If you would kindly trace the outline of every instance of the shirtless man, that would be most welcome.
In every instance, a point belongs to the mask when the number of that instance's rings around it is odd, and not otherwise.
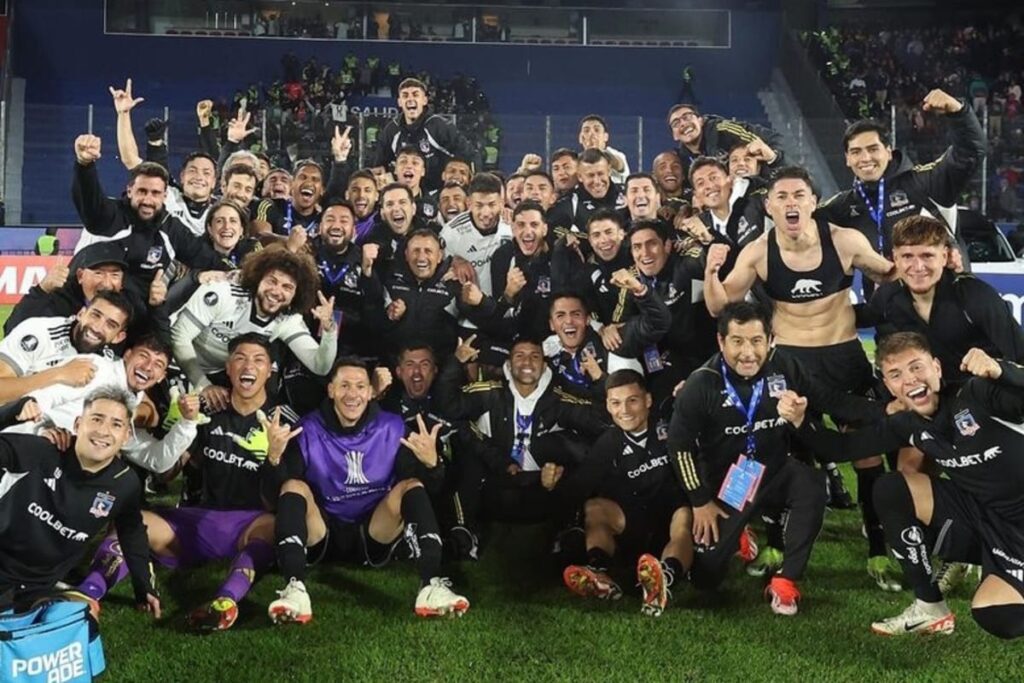
[[[727,258],[729,245],[714,244],[709,247],[705,277],[705,299],[711,315],[717,315],[728,302],[742,300],[758,280],[774,305],[773,324],[777,349],[795,358],[807,372],[825,385],[863,395],[874,383],[873,373],[857,335],[854,311],[849,295],[854,267],[875,281],[886,281],[895,277],[895,266],[873,250],[865,235],[855,230],[840,228],[812,216],[817,200],[809,175],[801,167],[780,168],[770,181],[765,207],[776,227],[742,249],[734,267],[723,283],[717,274]],[[858,481],[858,497],[869,544],[868,573],[884,591],[899,590],[897,565],[887,556],[883,530],[870,496],[875,481],[885,472],[880,455],[854,462]]]

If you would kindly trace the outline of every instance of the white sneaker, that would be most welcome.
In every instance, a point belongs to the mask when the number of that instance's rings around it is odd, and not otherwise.
[[[455,593],[451,589],[452,584],[451,579],[436,577],[431,579],[429,583],[421,588],[417,596],[415,604],[415,613],[422,617],[429,617],[451,615],[462,616],[469,608],[469,601],[464,597]]]
[[[292,577],[285,588],[278,592],[279,598],[271,602],[268,608],[268,615],[274,624],[293,623],[305,624],[312,620],[311,601],[303,582]]]
[[[944,596],[952,592],[962,585],[975,588],[981,579],[981,567],[959,562],[943,562],[940,568],[936,571],[935,580],[941,592]]]
[[[915,599],[913,603],[899,615],[872,624],[871,629],[874,633],[882,635],[897,636],[913,634],[952,634],[955,627],[955,616],[949,609],[945,602],[933,604],[925,603]]]

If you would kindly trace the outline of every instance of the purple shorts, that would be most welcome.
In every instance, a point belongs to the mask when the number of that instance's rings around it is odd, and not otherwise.
[[[215,510],[196,507],[182,507],[178,508],[157,508],[152,511],[168,523],[174,531],[180,549],[177,563],[185,566],[196,565],[215,560],[231,558],[238,552],[239,539],[249,526],[260,516],[267,512],[250,510],[239,511],[233,510]]]

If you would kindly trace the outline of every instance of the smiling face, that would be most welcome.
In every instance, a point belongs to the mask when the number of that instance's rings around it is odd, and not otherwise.
[[[527,177],[524,182],[524,198],[536,201],[546,210],[549,209],[556,199],[555,189],[552,183],[545,176],[539,175],[533,175]]]
[[[466,211],[468,207],[468,199],[464,188],[460,186],[453,186],[442,189],[439,195],[438,204],[440,214],[443,216],[445,221],[449,221],[457,215]]]
[[[653,398],[636,383],[608,389],[606,397],[606,409],[617,427],[627,432],[637,433],[646,429],[648,425],[648,419]]]
[[[588,163],[580,162],[578,165],[578,172],[579,182],[590,195],[597,199],[603,198],[608,192],[611,186],[610,173],[610,167],[607,159],[602,159],[594,163]]]
[[[290,174],[282,170],[278,170],[268,174],[264,180],[263,189],[263,196],[272,199],[283,199],[289,197],[292,178]]]
[[[805,226],[812,221],[812,214],[817,204],[817,199],[812,190],[803,179],[795,178],[785,178],[777,181],[770,187],[766,201],[766,210],[774,222],[786,236],[795,239],[801,234]]]
[[[124,272],[121,266],[116,264],[101,264],[88,268],[81,268],[77,270],[77,280],[82,289],[86,301],[91,301],[99,291],[107,291],[120,292],[123,286]]]
[[[577,174],[577,160],[568,155],[564,155],[551,162],[551,175],[554,181],[555,187],[558,193],[564,193],[573,189],[576,185],[578,181]]]
[[[701,136],[704,119],[692,110],[685,108],[681,108],[670,115],[669,124],[672,134],[674,140],[685,145],[695,145],[699,143]]]
[[[732,177],[736,178],[757,176],[760,171],[760,163],[758,159],[748,151],[746,146],[739,146],[731,151],[728,158],[728,167],[729,173]]]
[[[375,182],[367,178],[354,178],[349,184],[345,196],[346,200],[352,204],[355,209],[357,218],[362,221],[374,211],[379,196],[379,192]]]
[[[679,156],[675,152],[667,151],[659,154],[654,161],[652,174],[662,191],[669,196],[674,196],[680,192],[683,179],[683,169]]]
[[[909,409],[922,416],[932,416],[938,408],[942,373],[940,362],[929,353],[921,349],[910,348],[890,355],[882,359],[880,367],[886,387],[894,397],[898,399]]]
[[[464,186],[468,185],[472,174],[470,165],[462,161],[451,160],[446,163],[441,176],[442,184],[452,181]]]
[[[348,207],[341,205],[334,205],[329,207],[324,211],[319,228],[319,234],[323,245],[333,252],[338,253],[344,251],[353,238],[355,231],[355,223],[353,214]]]
[[[876,182],[882,177],[892,157],[892,151],[881,139],[877,131],[869,131],[857,135],[849,139],[845,154],[846,164],[858,179],[864,182]]]
[[[732,184],[732,179],[717,166],[708,164],[700,167],[692,173],[693,194],[699,198],[702,205],[711,209],[723,209],[728,207]]]
[[[529,392],[539,383],[544,367],[544,358],[542,349],[539,345],[532,342],[520,342],[513,347],[509,358],[510,372],[514,380],[519,387]]]
[[[163,381],[166,376],[169,359],[165,354],[143,346],[138,346],[130,349],[125,353],[124,358],[128,387],[134,392],[144,391]]]
[[[574,353],[583,345],[589,323],[589,316],[583,303],[576,297],[563,296],[558,298],[552,303],[549,320],[550,329],[558,338],[565,350]]]
[[[395,170],[396,180],[414,191],[418,190],[426,171],[425,163],[422,157],[416,154],[406,153],[400,153],[397,158],[395,164]]]
[[[152,220],[163,208],[166,195],[166,184],[162,178],[140,175],[135,178],[132,184],[128,186],[127,193],[131,207],[142,221]]]
[[[401,382],[407,394],[414,399],[420,399],[426,397],[437,374],[437,367],[432,353],[427,349],[412,349],[404,352],[400,357],[396,370],[396,375]]]
[[[510,177],[507,181],[505,186],[506,192],[507,206],[514,209],[523,200],[525,191],[525,178],[516,176],[518,177]]]
[[[502,202],[500,193],[494,192],[473,192],[469,198],[469,209],[475,226],[482,231],[490,231],[497,227],[502,208]]]
[[[241,218],[236,210],[230,206],[222,206],[212,214],[207,230],[216,251],[222,254],[229,254],[236,247],[244,232],[244,228]],[[247,176],[234,176],[244,178]]]
[[[395,188],[385,192],[382,197],[381,216],[393,233],[404,236],[410,229],[415,211],[415,207],[407,192],[402,189]]]
[[[626,204],[632,220],[654,220],[661,205],[660,197],[654,183],[651,179],[641,177],[628,181],[626,187]]]
[[[261,317],[268,318],[278,314],[290,306],[296,293],[297,285],[295,279],[282,271],[274,269],[268,272],[259,283],[255,298],[257,312]]]
[[[369,374],[363,367],[344,366],[339,368],[327,388],[328,397],[333,401],[335,411],[342,426],[352,426],[356,424],[365,412],[372,397],[372,387]]]
[[[78,313],[72,336],[73,345],[80,353],[98,353],[104,346],[117,344],[124,340],[126,334],[125,327],[127,320],[125,312],[108,301],[101,299],[95,299]]]
[[[222,185],[222,193],[224,198],[234,200],[242,206],[247,207],[253,199],[255,195],[256,185],[256,179],[248,174],[238,173],[233,173]]]
[[[304,166],[299,168],[291,184],[291,196],[295,207],[301,211],[306,212],[313,210],[322,197],[324,191],[322,173],[316,166]]]
[[[596,257],[605,262],[610,262],[616,257],[620,249],[625,233],[618,223],[609,219],[599,219],[591,222],[588,227],[588,241]]]
[[[216,166],[210,159],[203,157],[197,157],[190,160],[181,171],[180,178],[183,194],[188,198],[197,202],[203,202],[208,201],[216,184]]]
[[[923,294],[934,288],[941,278],[948,261],[949,253],[949,248],[942,245],[927,246],[923,245],[893,247],[893,260],[896,266],[899,279],[915,294]]]
[[[130,416],[125,405],[117,401],[106,399],[97,399],[91,403],[75,421],[74,426],[77,438],[75,444],[75,452],[83,468],[89,470],[101,469],[116,456],[127,442],[130,435]]]
[[[726,364],[741,377],[750,378],[756,375],[760,370],[764,363],[769,351],[770,340],[762,321],[756,319],[741,323],[734,321],[729,322],[727,336],[717,335],[719,347]]]
[[[519,248],[525,256],[531,256],[539,251],[547,234],[547,225],[541,212],[536,210],[523,210],[514,218],[512,228],[513,236]]]
[[[421,116],[425,110],[428,103],[427,95],[420,87],[413,86],[400,89],[398,96],[398,106],[402,111],[407,123],[411,123]]]
[[[245,400],[256,398],[264,391],[266,383],[272,371],[272,361],[265,348],[259,344],[251,343],[240,343],[229,356],[226,365],[226,373],[230,381],[232,393]]]
[[[443,258],[443,253],[436,238],[425,235],[417,235],[407,241],[405,252],[407,266],[414,277],[421,282],[431,279],[436,273],[437,269]]]
[[[664,267],[667,262],[671,248],[670,241],[662,239],[654,229],[642,229],[634,231],[630,237],[631,252],[635,263],[641,274],[648,277],[655,277]]]

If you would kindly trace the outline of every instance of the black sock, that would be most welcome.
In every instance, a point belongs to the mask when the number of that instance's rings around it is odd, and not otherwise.
[[[868,557],[873,557],[886,554],[885,533],[878,513],[873,495],[873,490],[877,480],[884,475],[885,471],[882,465],[856,470],[858,490],[857,496],[868,541]]]
[[[280,573],[286,580],[293,578],[304,582],[306,573],[306,544],[308,536],[306,521],[307,504],[305,498],[297,493],[287,492],[278,498],[278,508],[275,519],[275,533],[276,557]]]
[[[761,518],[765,526],[766,532],[766,542],[768,546],[777,550],[783,551],[785,547],[784,538],[784,524],[785,512],[773,512],[763,514]]]
[[[405,537],[416,562],[422,585],[426,585],[432,578],[440,576],[442,553],[442,544],[439,527],[426,490],[420,485],[406,491],[401,500],[400,511],[405,524]]]
[[[665,579],[666,587],[672,586],[677,577],[685,577],[686,571],[682,563],[676,557],[666,557],[661,562]]]
[[[928,547],[925,542],[926,531],[923,524],[917,519],[912,495],[904,477],[899,473],[890,473],[878,479],[874,487],[874,502],[880,512],[886,538],[903,568],[906,580],[913,588],[916,598],[931,603],[942,601],[943,597],[937,585],[933,580]]]
[[[597,547],[587,549],[586,562],[588,567],[597,571],[607,572],[611,564],[612,558],[604,549]]]

